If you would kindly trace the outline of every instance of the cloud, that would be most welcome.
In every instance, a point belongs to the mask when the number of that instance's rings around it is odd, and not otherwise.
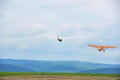
[[[79,60],[79,57],[76,56],[82,56],[84,57],[80,60],[85,60],[88,56],[85,54],[91,52],[91,57],[95,55],[95,57],[98,56],[97,52],[94,53],[94,48],[93,50],[89,49],[88,48],[86,52],[87,44],[90,44],[89,43],[101,45],[101,44],[108,45],[115,45],[119,46],[120,42],[119,41],[119,18],[120,20],[118,13],[117,1],[115,0],[102,0],[98,1],[94,0],[54,0],[51,1],[47,0],[42,1],[36,0],[37,1],[29,0],[24,0],[20,1],[14,0],[9,1],[7,0],[4,4],[1,10],[2,12],[1,22],[0,26],[0,47],[4,50],[8,49],[7,50],[15,53],[14,51],[21,53],[18,51],[23,51],[25,54],[24,50],[31,54],[34,53],[45,53],[44,57],[47,54],[52,54],[61,53],[60,55],[58,54],[55,56],[64,56],[65,52],[67,55],[68,53],[71,55],[63,58],[66,59],[74,59],[70,57],[74,54],[72,53],[76,53],[79,55],[75,55],[74,58],[75,59]],[[76,36],[81,38],[79,39],[65,40],[60,44],[51,39],[45,37],[48,36],[56,36],[58,35],[61,37],[65,37]],[[118,53],[120,52],[118,47],[116,52],[110,52],[115,53],[113,58],[111,55],[105,55],[114,59],[115,58],[119,55]],[[89,60],[94,61],[94,60],[89,57],[88,62]],[[76,50],[76,46],[80,46],[80,50],[78,47]],[[13,51],[9,49],[13,47]],[[57,58],[50,56],[51,59],[51,57],[55,59]]]

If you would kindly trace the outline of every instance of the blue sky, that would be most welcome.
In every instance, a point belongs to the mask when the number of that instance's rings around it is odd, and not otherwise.
[[[119,39],[120,33],[119,29],[120,25],[119,20],[120,22],[119,11],[119,0],[65,0],[1,0],[0,3],[0,54],[0,58],[11,59],[20,59],[41,60],[70,60],[83,61],[99,63],[116,64],[120,64],[120,41]],[[107,49],[106,52],[99,52],[95,49],[87,46],[88,44],[107,45],[113,45],[117,47],[118,48],[112,49]],[[55,39],[51,39],[45,36],[57,36],[55,35],[59,35],[62,37],[70,37],[72,36],[77,37],[75,36],[80,37],[79,39],[75,39],[65,40],[64,39],[62,43],[57,42]]]

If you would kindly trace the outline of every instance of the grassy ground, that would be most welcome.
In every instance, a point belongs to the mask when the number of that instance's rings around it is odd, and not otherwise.
[[[52,73],[48,72],[0,72],[0,76],[11,76],[24,75],[56,75],[60,76],[58,75],[67,76],[98,76],[111,77],[120,77],[120,74],[94,74],[80,73],[60,73],[56,72]]]

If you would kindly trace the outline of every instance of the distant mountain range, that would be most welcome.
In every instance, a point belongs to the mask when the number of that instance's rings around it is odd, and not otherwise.
[[[0,59],[0,72],[70,72],[77,73],[75,72],[80,73],[95,73],[110,74],[120,74],[120,65],[110,64],[104,64],[92,63],[88,62],[72,61],[43,61],[27,60],[22,60],[6,59]]]

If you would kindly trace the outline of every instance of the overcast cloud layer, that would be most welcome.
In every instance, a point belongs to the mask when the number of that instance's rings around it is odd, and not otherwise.
[[[118,0],[65,0],[1,0],[0,3],[0,22],[0,58],[24,59],[43,60],[70,60],[87,61],[92,62],[103,63],[120,64],[120,42],[119,38],[120,34],[119,27],[120,25],[119,20],[120,22],[119,11],[119,5],[120,1]],[[106,52],[99,52],[95,49],[87,46],[88,44],[109,45],[113,45],[117,47],[118,48],[112,49],[107,49]],[[51,39],[45,36],[56,36],[59,35],[62,37],[81,37],[77,39],[63,40],[63,43],[58,43],[55,39]]]

